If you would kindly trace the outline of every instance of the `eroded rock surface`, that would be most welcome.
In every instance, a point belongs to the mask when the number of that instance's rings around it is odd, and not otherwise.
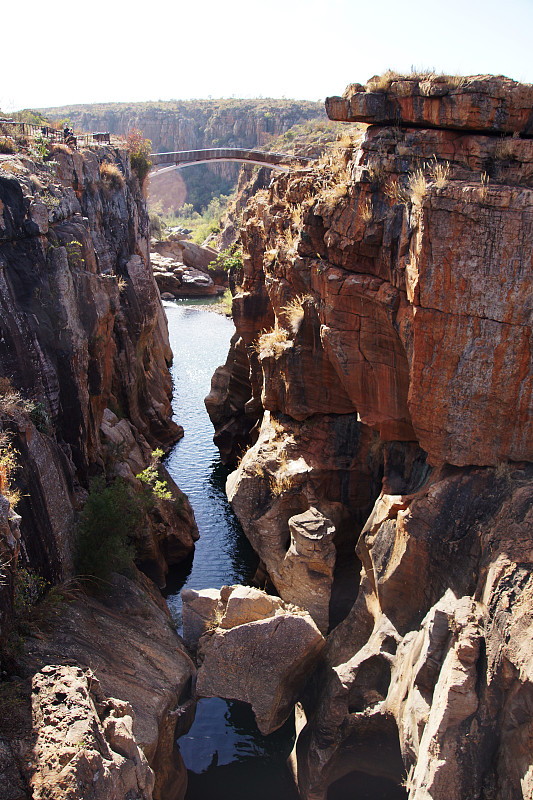
[[[34,677],[32,689],[33,717],[37,733],[33,756],[35,766],[31,781],[34,800],[52,797],[59,799],[75,796],[92,797],[99,800],[120,800],[125,797],[151,800],[155,778],[143,752],[134,739],[134,711],[128,703],[105,697],[97,680],[91,672],[68,666],[47,666]]]
[[[141,749],[157,776],[153,796],[162,800],[166,795],[180,797],[185,793],[186,780],[181,759],[174,749],[176,736],[185,730],[190,717],[187,703],[190,699],[190,683],[196,669],[179,641],[165,604],[155,589],[151,589],[146,578],[139,584],[120,576],[115,576],[106,597],[101,599],[83,595],[50,609],[50,622],[46,634],[29,638],[23,663],[27,676],[37,674],[48,665],[74,664],[83,670],[90,669],[98,681],[103,693],[131,706],[135,719],[135,744]],[[85,715],[83,711],[73,708],[73,714]]]
[[[0,160],[0,304],[2,309],[0,367],[3,394],[20,397],[20,402],[3,405],[3,427],[11,430],[21,463],[16,479],[21,496],[18,509],[22,541],[30,564],[50,581],[67,578],[73,573],[75,515],[85,500],[90,475],[100,472],[129,478],[149,463],[152,449],[161,445],[165,450],[183,434],[172,420],[170,364],[171,358],[166,320],[149,262],[147,212],[139,184],[130,167],[127,151],[101,147],[72,152],[63,146],[56,149],[57,166],[53,175],[46,163],[35,161],[23,150]],[[189,513],[189,530],[182,549],[191,552],[195,526]],[[115,169],[116,183],[105,181],[105,168]],[[113,414],[118,427],[111,436]],[[165,559],[160,549],[155,561]]]
[[[1,700],[2,710],[0,770],[13,799],[29,797],[31,722],[23,720],[29,681],[45,667],[72,667],[82,684],[87,669],[92,669],[107,697],[130,703],[136,718],[135,732],[117,708],[115,731],[103,731],[99,753],[81,757],[83,737],[69,741],[81,754],[61,791],[65,796],[83,796],[73,784],[106,773],[101,797],[183,797],[186,783],[183,766],[173,749],[180,694],[188,700],[187,685],[195,670],[177,638],[164,605],[150,581],[139,576],[137,584],[117,576],[112,586],[101,586],[102,598],[84,597],[74,585],[78,513],[86,501],[93,475],[107,482],[122,478],[136,494],[145,491],[136,476],[152,462],[154,448],[168,449],[183,433],[172,421],[170,364],[171,358],[165,315],[149,263],[147,211],[140,184],[131,168],[128,151],[111,146],[72,151],[66,145],[52,146],[54,165],[36,156],[22,140],[18,152],[0,156],[0,445],[2,460],[0,491],[18,504],[15,515],[3,496],[0,502],[0,645],[4,646],[13,618],[13,586],[18,579],[19,595],[14,643],[2,650]],[[167,480],[170,499],[148,496],[136,557],[146,573],[163,585],[168,565],[190,555],[198,534],[189,503],[162,468],[158,477]],[[53,727],[75,728],[87,716],[96,742],[106,724],[100,716],[92,717],[88,695],[79,694],[81,707],[46,711],[47,699],[38,707],[36,735],[42,758],[35,790],[41,796],[56,796],[47,786],[49,720]],[[42,588],[60,584],[36,610],[37,620],[25,618]],[[58,770],[70,762],[69,752],[61,751]],[[151,771],[142,764],[145,756],[157,776],[153,793]],[[37,691],[49,692],[42,680]]]
[[[382,82],[377,76],[369,81],[366,88],[359,84],[350,84],[342,97],[329,97],[326,101],[326,109],[330,119],[378,124],[391,124],[398,123],[417,127],[461,129],[494,133],[519,133],[525,136],[533,136],[533,121],[531,115],[533,104],[533,87],[501,76],[481,75],[464,77],[428,74],[422,78],[415,76],[403,76],[391,74],[389,79]]]

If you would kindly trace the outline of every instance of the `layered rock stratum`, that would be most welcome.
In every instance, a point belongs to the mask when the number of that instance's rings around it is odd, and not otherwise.
[[[391,76],[349,86],[343,97],[328,98],[325,106],[333,119],[367,125],[314,168],[282,175],[248,204],[241,233],[245,260],[233,304],[236,332],[226,365],[216,372],[207,402],[223,457],[230,464],[246,451],[227,484],[228,496],[281,599],[304,607],[328,636],[321,665],[300,695],[307,722],[299,734],[296,750],[300,793],[306,800],[325,800],[343,786],[363,786],[418,800],[532,797],[530,642],[531,638],[533,445],[531,356],[533,267],[532,87],[495,77]]]

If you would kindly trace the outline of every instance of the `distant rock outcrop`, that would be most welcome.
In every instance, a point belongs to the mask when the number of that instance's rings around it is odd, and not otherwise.
[[[218,290],[215,281],[220,285],[227,284],[227,277],[222,269],[216,269],[214,265],[218,252],[211,247],[201,246],[180,236],[170,236],[169,238],[158,242],[153,241],[151,245],[151,263],[155,279],[161,293],[168,293],[176,297],[215,296]]]
[[[266,148],[269,140],[285,133],[296,124],[308,121],[326,121],[324,108],[321,102],[269,99],[233,99],[149,102],[143,103],[117,103],[80,105],[46,109],[45,113],[48,118],[59,119],[69,118],[73,126],[84,131],[108,131],[123,137],[133,128],[140,129],[152,142],[154,152],[170,152],[218,147]],[[232,163],[219,163],[212,165],[204,165],[159,176],[151,180],[151,194],[169,210],[176,209],[181,203],[194,201],[198,212],[214,195],[229,194],[238,177],[239,165]]]

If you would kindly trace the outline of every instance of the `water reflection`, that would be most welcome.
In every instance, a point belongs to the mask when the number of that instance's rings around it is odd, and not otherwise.
[[[185,428],[185,436],[175,447],[165,462],[170,473],[191,501],[200,533],[193,559],[172,569],[167,577],[167,602],[177,626],[181,630],[181,589],[185,586],[198,589],[236,583],[249,583],[255,572],[258,560],[227,501],[225,487],[228,470],[220,462],[218,451],[212,442],[213,430],[203,402],[210,388],[210,380],[217,366],[225,362],[234,327],[231,321],[219,315],[177,302],[165,304],[173,353],[174,409],[177,421]],[[269,737],[262,737],[258,730],[251,709],[243,704],[215,698],[200,700],[194,722],[188,734],[178,741],[189,774],[188,800],[247,800],[253,791],[254,800],[296,800],[297,795],[285,762],[292,747],[294,731],[291,721]]]
[[[295,737],[293,720],[289,720],[282,728],[267,737],[263,737],[256,728],[251,708],[244,703],[226,702],[216,698],[199,701],[194,725],[189,734],[180,739],[180,748],[189,772],[189,786],[186,800],[219,800],[226,797],[235,800],[248,800],[252,791],[255,800],[271,800],[276,797],[285,800],[297,800],[298,795],[294,786],[286,764]]]
[[[200,533],[192,568],[186,564],[173,568],[168,578],[167,601],[176,624],[181,633],[181,599],[179,593],[184,586],[197,589],[236,583],[248,583],[255,571],[258,560],[227,501],[225,487],[228,470],[221,464],[218,451],[212,441],[213,429],[204,405],[204,399],[210,389],[211,378],[217,366],[224,363],[234,329],[232,321],[223,316],[177,302],[165,304],[169,328],[170,341],[174,356],[172,370],[175,386],[173,403],[176,419],[184,428],[185,436],[175,447],[165,462],[167,469],[191,501]]]

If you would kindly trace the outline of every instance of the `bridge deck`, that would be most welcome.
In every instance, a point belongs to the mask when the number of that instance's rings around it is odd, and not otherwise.
[[[257,150],[230,148],[212,148],[210,149],[181,151],[151,154],[152,167],[151,174],[155,174],[182,166],[214,160],[247,162],[284,170],[288,169],[288,165],[299,164],[303,166],[309,165],[314,159],[280,153],[270,153]]]

